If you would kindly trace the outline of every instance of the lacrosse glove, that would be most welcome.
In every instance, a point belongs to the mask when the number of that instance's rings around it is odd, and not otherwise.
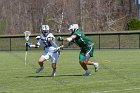
[[[63,41],[63,37],[60,36],[56,39],[59,41]]]
[[[26,42],[25,45],[26,46],[31,47],[29,46],[33,44],[29,42]]]

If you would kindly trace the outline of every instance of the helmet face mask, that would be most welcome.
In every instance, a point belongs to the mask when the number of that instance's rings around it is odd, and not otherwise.
[[[42,34],[46,34],[49,33],[49,26],[47,25],[42,25],[41,28],[41,32]]]
[[[49,33],[49,31],[47,30],[42,30],[41,33],[44,34]]]

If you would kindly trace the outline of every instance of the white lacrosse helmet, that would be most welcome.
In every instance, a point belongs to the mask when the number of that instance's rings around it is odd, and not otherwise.
[[[49,30],[49,26],[47,25],[43,25],[42,24],[41,29],[47,31],[45,30]]]
[[[42,25],[41,28],[41,33],[45,35],[45,34],[49,33],[49,26],[47,25]]]
[[[74,24],[70,25],[70,26],[68,30],[70,30],[74,31],[78,29],[79,29],[79,25],[77,24]]]

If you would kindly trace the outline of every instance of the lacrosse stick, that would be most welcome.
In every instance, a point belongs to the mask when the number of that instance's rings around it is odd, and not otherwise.
[[[25,34],[26,46],[25,59],[25,66],[27,62],[27,57],[28,45],[27,44],[29,40],[29,35],[30,37],[31,33],[30,31],[25,31],[24,34]]]

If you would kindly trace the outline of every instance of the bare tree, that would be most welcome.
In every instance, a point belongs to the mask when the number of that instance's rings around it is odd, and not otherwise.
[[[1,9],[0,16],[0,34],[20,34],[24,32],[26,30],[31,30],[33,34],[34,33],[39,33],[40,25],[43,24],[48,24],[53,32],[55,33],[60,32],[66,32],[69,25],[73,23],[78,23],[83,31],[87,32],[108,31],[118,31],[125,30],[126,28],[127,21],[128,19],[133,17],[137,17],[137,11],[136,4],[134,0],[7,0],[0,0],[0,11]]]

